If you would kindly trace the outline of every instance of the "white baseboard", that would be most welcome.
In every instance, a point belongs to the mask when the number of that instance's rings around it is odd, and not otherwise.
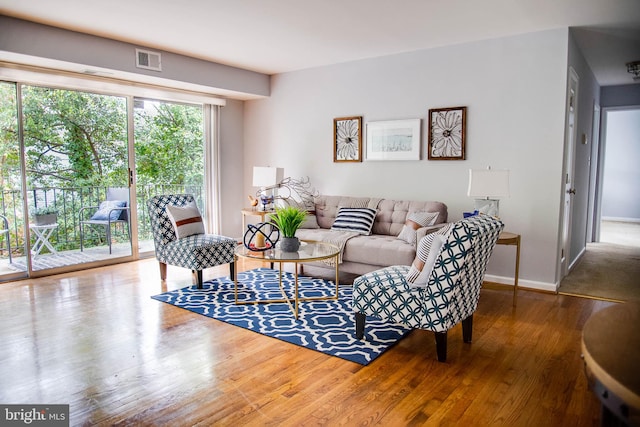
[[[557,292],[557,288],[556,284],[550,283],[527,280],[519,279],[518,284],[518,289],[529,289],[538,290],[542,291],[555,293]],[[510,277],[492,275],[486,274],[484,280],[490,282],[507,285],[514,286],[514,279]]]
[[[640,218],[635,218],[615,217],[602,217],[601,219],[602,221],[621,222],[636,223],[640,223]]]

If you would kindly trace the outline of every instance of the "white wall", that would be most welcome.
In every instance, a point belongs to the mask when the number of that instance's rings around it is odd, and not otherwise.
[[[264,74],[155,49],[151,50],[162,54],[162,72],[135,68],[135,48],[145,48],[141,46],[67,30],[0,15],[0,60],[12,61],[74,71],[97,68],[111,70],[106,76],[175,87],[176,83],[183,83],[177,87],[186,85],[193,90],[206,89],[208,93],[215,93],[225,96],[250,97],[269,96],[269,76]],[[77,67],[78,63],[84,67]]]
[[[603,190],[602,197],[602,218],[628,221],[640,221],[640,199],[638,195],[640,187],[640,170],[637,166],[640,162],[640,108],[633,109],[613,109],[605,111],[605,135],[606,153],[604,159]]]
[[[220,152],[221,202],[221,234],[233,237],[241,237],[241,219],[240,210],[245,204],[243,185],[243,160],[244,156],[243,141],[244,103],[240,101],[227,100],[226,106],[221,108],[220,117]]]
[[[244,191],[246,195],[256,191],[251,186],[252,166],[267,165],[285,167],[285,176],[310,176],[312,184],[325,194],[376,196],[398,199],[439,200],[449,205],[449,221],[458,220],[474,203],[466,195],[468,169],[490,167],[511,169],[511,198],[501,200],[501,214],[507,230],[522,234],[521,281],[522,285],[555,290],[563,144],[568,38],[567,28],[547,31],[359,61],[272,76],[271,95],[268,99],[245,102],[244,121]],[[333,163],[333,118],[362,115],[364,121],[422,118],[423,159],[426,159],[426,118],[429,108],[468,106],[466,161],[437,161]],[[513,247],[498,247],[489,267],[489,276],[513,277]]]

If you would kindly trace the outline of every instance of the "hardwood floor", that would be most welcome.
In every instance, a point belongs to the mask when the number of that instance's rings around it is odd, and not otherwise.
[[[0,284],[0,403],[70,403],[71,425],[386,425],[529,425],[586,426],[599,424],[599,403],[588,387],[580,355],[580,332],[590,314],[614,303],[572,297],[521,291],[514,310],[511,290],[484,289],[474,320],[473,344],[463,344],[460,324],[449,333],[448,362],[437,363],[433,333],[416,330],[367,367],[292,345],[152,300],[149,296],[191,284],[190,271],[169,267],[167,284],[161,284],[156,260],[142,261],[39,279]],[[206,271],[204,279],[228,274],[227,266]]]

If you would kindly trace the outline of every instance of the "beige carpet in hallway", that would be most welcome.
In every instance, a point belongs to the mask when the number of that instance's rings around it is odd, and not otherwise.
[[[559,292],[590,297],[618,300],[623,301],[640,300],[640,224],[602,222],[601,242],[587,244],[587,249],[582,258],[567,277],[561,282]]]

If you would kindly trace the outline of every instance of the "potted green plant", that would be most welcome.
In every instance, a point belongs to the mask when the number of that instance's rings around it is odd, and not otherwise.
[[[292,206],[287,206],[280,208],[276,208],[276,212],[271,215],[271,223],[277,227],[283,235],[280,246],[281,250],[288,252],[296,252],[299,248],[300,244],[299,240],[295,235],[296,231],[304,221],[307,215],[306,211],[300,209]]]
[[[33,214],[35,225],[44,225],[53,224],[57,222],[58,209],[53,205],[47,205],[49,206],[40,207],[33,210]]]

